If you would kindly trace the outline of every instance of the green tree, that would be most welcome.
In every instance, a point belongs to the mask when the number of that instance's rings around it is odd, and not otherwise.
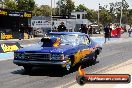
[[[88,8],[85,6],[81,4],[75,8],[75,11],[87,11]]]
[[[122,7],[122,8],[124,11],[128,9],[129,5],[128,4],[125,0],[122,1],[124,2],[117,2],[113,3],[115,2],[110,3],[110,13],[120,13],[121,11],[121,5]]]
[[[122,10],[123,14],[122,23],[126,23],[127,22],[126,18],[127,10],[129,6],[127,2],[124,0],[122,1],[124,2],[120,2],[110,3],[110,7],[109,11],[114,21],[114,22],[119,23],[121,15],[121,6],[122,8],[123,12]]]
[[[17,8],[17,2],[14,0],[3,0],[4,8],[9,9],[11,9],[16,10]]]
[[[40,8],[39,9],[38,5],[35,5],[33,12],[32,10],[32,15],[35,16],[40,16],[41,15]]]
[[[50,16],[51,14],[51,7],[48,5],[42,5],[39,7],[36,5],[33,11],[33,16]]]
[[[112,22],[112,17],[108,11],[109,10],[107,10],[104,8],[100,10],[100,19],[99,20],[102,25],[106,25]]]
[[[97,12],[98,13],[97,11],[93,10],[87,9],[87,19],[94,23],[97,23],[98,16]]]
[[[18,6],[18,10],[22,11],[26,10],[27,11],[33,11],[33,10],[35,6],[35,1],[33,0],[18,0],[17,3],[18,3],[17,8]]]
[[[96,22],[97,24],[97,19],[98,15],[97,17],[97,12],[94,10],[89,9],[85,6],[81,4],[75,8],[75,11],[86,11],[87,13],[87,19],[91,21],[92,22]]]
[[[47,5],[42,5],[40,8],[41,15],[46,16],[50,16],[51,14],[51,7]]]
[[[60,8],[60,15],[70,15],[70,13],[74,10],[75,6],[73,1],[71,0],[59,0],[57,3],[57,7]],[[59,13],[59,9],[57,9],[58,11]]]
[[[17,10],[22,11],[26,11],[24,10],[28,11],[32,11],[34,9],[35,5],[35,4],[34,0],[3,0],[4,8],[9,9]]]
[[[127,22],[130,26],[131,28],[132,26],[132,9],[129,9],[128,12],[127,17],[127,21],[129,22]]]

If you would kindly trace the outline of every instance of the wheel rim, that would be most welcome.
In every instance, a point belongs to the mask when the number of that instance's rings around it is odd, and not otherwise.
[[[95,55],[93,56],[93,60],[96,60]]]
[[[80,82],[81,85],[85,84],[85,80],[86,79],[82,78],[81,77]]]
[[[72,61],[68,62],[66,66],[66,70],[69,71],[71,67],[71,62]]]

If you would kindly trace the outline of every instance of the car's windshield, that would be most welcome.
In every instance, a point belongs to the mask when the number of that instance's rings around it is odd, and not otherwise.
[[[47,36],[50,37],[57,37],[61,38],[61,45],[77,45],[79,41],[78,36],[79,35],[61,35],[57,34],[59,35],[55,34],[56,35],[51,34]]]

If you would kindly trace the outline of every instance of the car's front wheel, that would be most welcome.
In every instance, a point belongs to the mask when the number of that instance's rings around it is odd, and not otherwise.
[[[78,76],[77,79],[76,79],[78,84],[80,85],[84,85],[86,82],[87,81],[85,77],[81,76]]]
[[[31,66],[23,66],[23,67],[26,72],[30,72],[31,71],[33,67]]]
[[[64,69],[63,67],[64,72],[66,73],[70,72],[72,67],[72,63],[70,59],[69,62],[68,61],[66,65]]]

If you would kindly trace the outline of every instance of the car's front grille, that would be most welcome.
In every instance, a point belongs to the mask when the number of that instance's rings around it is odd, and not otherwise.
[[[31,59],[35,60],[39,59],[46,60],[50,60],[51,56],[51,54],[43,53],[25,53],[25,58],[30,60]]]

